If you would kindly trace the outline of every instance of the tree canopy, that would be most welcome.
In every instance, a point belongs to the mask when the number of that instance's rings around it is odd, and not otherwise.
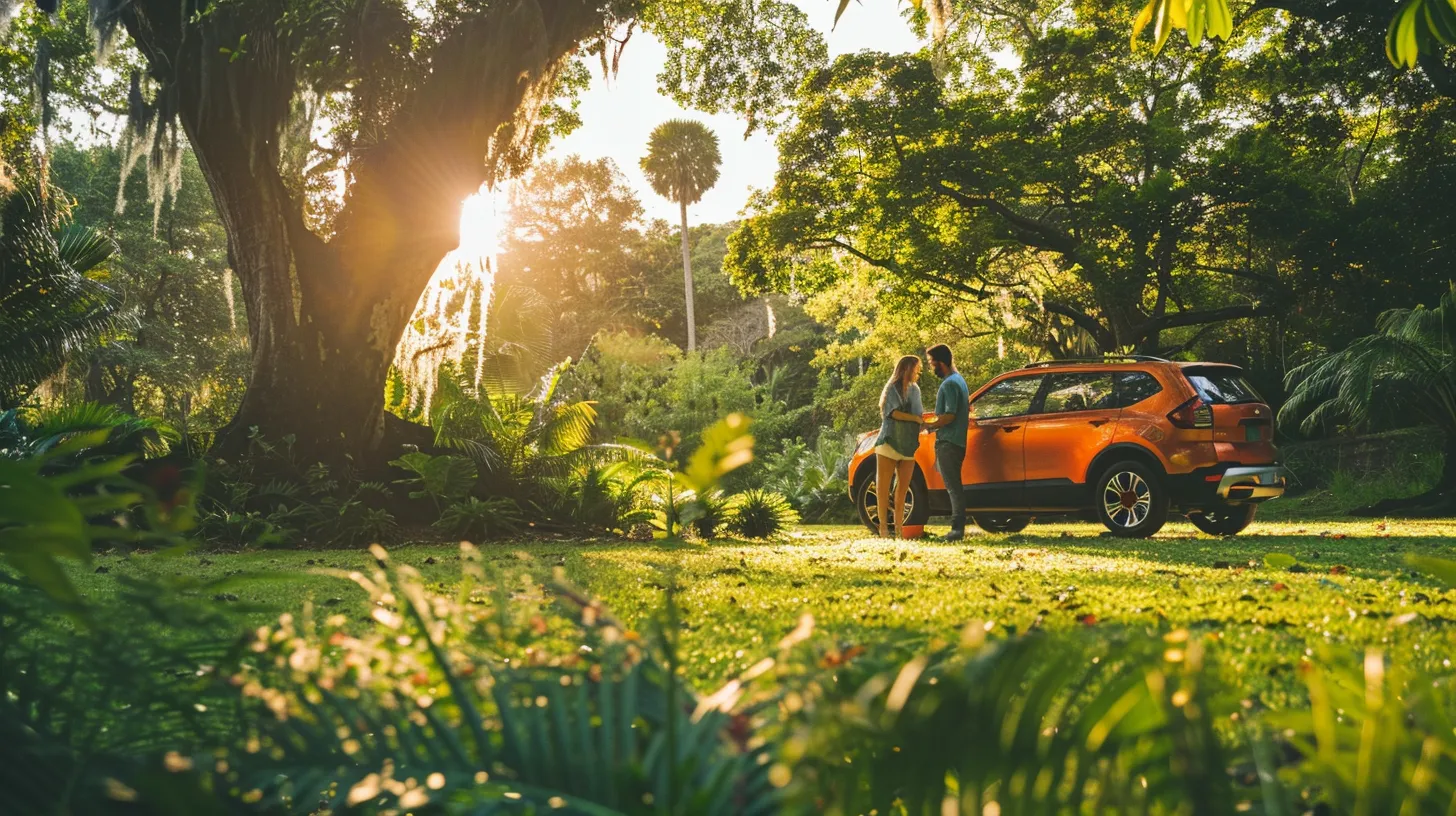
[[[1394,116],[1449,134],[1453,108],[1422,81],[1349,53],[1338,34],[1304,21],[1291,24],[1280,39],[1248,35],[1230,45],[1170,46],[1154,59],[1118,46],[1123,12],[1096,3],[1051,1],[980,11],[984,39],[949,38],[937,49],[913,55],[851,54],[813,75],[800,89],[794,124],[779,136],[781,161],[774,187],[753,201],[750,217],[730,242],[729,267],[739,282],[755,290],[817,290],[843,277],[854,264],[874,266],[893,289],[997,302],[1041,328],[1037,342],[1057,355],[1089,350],[1176,352],[1230,320],[1289,314],[1303,308],[1293,292],[1346,290],[1365,281],[1429,291],[1438,272],[1419,262],[1412,268],[1373,252],[1364,240],[1344,244],[1333,232],[1405,244],[1407,259],[1440,246],[1430,229],[1446,217],[1432,210],[1393,225],[1376,210],[1438,193],[1403,168],[1408,148],[1388,125]],[[1450,175],[1437,172],[1438,185],[1450,190]]]

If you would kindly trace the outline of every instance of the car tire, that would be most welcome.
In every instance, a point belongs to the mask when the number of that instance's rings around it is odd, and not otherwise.
[[[878,512],[875,493],[876,474],[871,466],[868,473],[861,477],[855,489],[855,503],[861,522],[871,533],[878,534]],[[911,508],[907,520],[910,525],[923,525],[929,518],[929,491],[918,468],[913,473],[910,488],[907,494],[907,502]],[[892,522],[889,527],[892,531],[896,528]]]
[[[1246,504],[1244,505],[1225,505],[1192,511],[1187,514],[1189,521],[1202,532],[1214,536],[1231,536],[1240,533],[1254,521],[1258,505]]]
[[[1028,527],[1032,520],[1032,516],[1024,515],[993,515],[980,514],[972,516],[973,522],[983,530],[990,533],[1019,533]]]
[[[1115,536],[1130,538],[1147,538],[1158,532],[1166,523],[1169,507],[1169,496],[1161,472],[1140,461],[1124,460],[1105,468],[1093,485],[1092,501],[1099,521]]]

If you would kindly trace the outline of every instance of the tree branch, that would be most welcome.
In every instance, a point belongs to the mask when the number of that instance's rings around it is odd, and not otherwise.
[[[1011,226],[1014,231],[1019,232],[1030,245],[1070,256],[1076,255],[1080,243],[1072,236],[1042,221],[1021,214],[996,199],[966,194],[942,180],[938,185],[941,192],[966,207],[988,209],[1000,217]]]
[[[1047,300],[1042,302],[1042,306],[1045,311],[1068,318],[1075,325],[1087,332],[1103,350],[1113,350],[1117,344],[1113,333],[1098,320],[1087,313],[1068,304],[1057,301]]]

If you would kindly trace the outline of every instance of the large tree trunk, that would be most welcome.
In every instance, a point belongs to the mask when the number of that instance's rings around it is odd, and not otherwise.
[[[511,144],[513,120],[526,95],[548,79],[557,61],[602,24],[604,10],[588,0],[549,0],[497,7],[456,27],[431,51],[431,69],[384,124],[373,123],[367,150],[357,150],[349,163],[352,180],[331,238],[325,241],[307,227],[295,179],[290,187],[280,167],[280,137],[297,86],[290,43],[273,25],[279,8],[264,2],[215,11],[199,25],[216,28],[201,33],[181,21],[175,0],[133,0],[121,17],[165,91],[175,95],[175,110],[207,180],[229,239],[229,259],[244,293],[252,352],[251,378],[236,416],[219,436],[216,451],[225,457],[244,451],[254,430],[273,443],[290,438],[298,460],[376,466],[399,453],[398,441],[429,444],[429,432],[384,414],[385,379],[404,329],[437,264],[457,245],[460,206],[488,177],[487,159]],[[236,42],[246,32],[249,52],[240,60],[221,53],[215,44]]]

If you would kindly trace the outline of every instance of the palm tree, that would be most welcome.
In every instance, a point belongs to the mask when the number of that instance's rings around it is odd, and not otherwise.
[[[718,181],[721,156],[716,135],[704,125],[696,121],[674,119],[663,123],[654,129],[649,139],[648,153],[641,161],[641,166],[655,192],[680,204],[688,350],[696,350],[693,286],[688,233],[687,206],[698,201]]]
[[[89,228],[61,222],[51,200],[32,182],[8,194],[0,189],[0,349],[0,410],[23,402],[33,388],[59,370],[69,353],[117,325],[118,301],[108,288],[83,274],[105,262],[116,248],[109,238]]]
[[[1407,422],[1414,420],[1433,425],[1445,435],[1443,473],[1435,486],[1421,495],[1404,499],[1387,499],[1353,513],[1382,515],[1393,511],[1414,515],[1446,514],[1456,503],[1456,284],[1452,285],[1436,308],[1392,309],[1377,318],[1376,333],[1354,340],[1346,348],[1290,370],[1285,381],[1291,392],[1279,415],[1280,422],[1310,433],[1342,421],[1357,427],[1388,420]]]

